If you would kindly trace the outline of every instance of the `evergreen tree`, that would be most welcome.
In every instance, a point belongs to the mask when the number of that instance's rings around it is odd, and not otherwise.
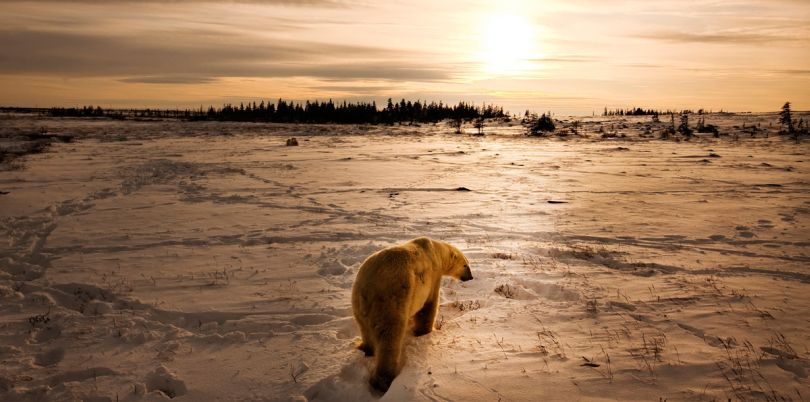
[[[680,124],[678,127],[677,131],[681,133],[687,137],[687,139],[691,138],[693,132],[691,128],[689,128],[688,123],[688,113],[682,113],[680,120]]]
[[[451,122],[451,126],[456,130],[454,131],[457,135],[462,133],[463,119],[459,117],[454,117]]]
[[[782,133],[790,134],[794,134],[794,128],[792,119],[792,115],[790,102],[786,102],[783,106],[781,112],[779,113],[780,119],[779,117],[779,122],[782,128],[783,128]]]
[[[483,135],[483,130],[485,125],[484,122],[484,116],[480,116],[475,119],[474,127],[477,129],[477,134],[479,135]]]

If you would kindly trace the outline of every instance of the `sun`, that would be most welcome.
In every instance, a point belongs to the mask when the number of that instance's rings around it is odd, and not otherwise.
[[[479,57],[483,63],[483,71],[488,74],[501,75],[514,75],[522,73],[529,69],[532,58],[536,57],[536,31],[532,24],[524,17],[518,14],[505,13],[487,15],[484,19],[482,26]]]

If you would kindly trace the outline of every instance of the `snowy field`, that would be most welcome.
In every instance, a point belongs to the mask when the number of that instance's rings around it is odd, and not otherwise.
[[[488,126],[485,136],[455,135],[446,124],[411,127],[304,126],[227,123],[133,122],[54,119],[0,115],[0,137],[10,144],[17,134],[41,131],[75,136],[72,142],[55,142],[43,153],[27,155],[0,173],[0,400],[109,401],[179,400],[196,401],[354,401],[375,400],[366,383],[372,360],[353,348],[357,334],[349,299],[354,273],[364,258],[379,248],[424,235],[454,243],[470,258],[474,281],[444,283],[435,332],[407,340],[405,366],[382,401],[525,401],[636,400],[641,401],[810,400],[810,145],[776,136],[775,115],[708,116],[706,121],[740,137],[703,137],[681,142],[652,139],[669,122],[651,125],[648,118],[584,119],[581,136],[547,139],[524,137],[520,126]],[[599,139],[598,126],[627,138]],[[757,124],[762,127],[754,139],[745,130]],[[288,137],[297,137],[300,147],[284,146]]]

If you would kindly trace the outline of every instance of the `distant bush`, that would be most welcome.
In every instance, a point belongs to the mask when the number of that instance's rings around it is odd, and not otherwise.
[[[581,122],[577,120],[576,120],[572,122],[570,130],[572,134],[577,135],[579,135],[579,129],[581,125]]]
[[[797,133],[803,135],[808,135],[808,128],[803,119],[804,118],[800,119],[798,124],[796,130]]]
[[[686,136],[687,139],[692,137],[693,132],[692,130],[688,125],[688,114],[684,112],[681,116],[681,121],[679,126],[678,127],[677,131],[685,136]]]
[[[555,124],[552,118],[548,114],[544,114],[534,122],[531,126],[529,130],[529,134],[535,136],[541,136],[547,133],[554,132],[556,128]]]
[[[293,137],[286,140],[286,146],[298,146],[299,144],[296,138]]]
[[[719,137],[719,130],[715,125],[711,124],[705,124],[705,118],[701,118],[698,122],[696,129],[697,133],[710,133],[714,135],[714,137]]]

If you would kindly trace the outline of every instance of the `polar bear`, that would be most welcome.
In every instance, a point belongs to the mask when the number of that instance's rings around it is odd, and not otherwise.
[[[467,258],[456,247],[444,242],[421,237],[399,245],[386,248],[369,256],[360,267],[352,289],[352,306],[355,319],[360,329],[362,340],[358,347],[368,356],[376,356],[376,366],[370,377],[370,384],[377,391],[386,392],[399,372],[404,337],[413,318],[413,334],[418,337],[432,331],[439,304],[439,292],[442,276],[449,276],[465,282],[473,279]]]

